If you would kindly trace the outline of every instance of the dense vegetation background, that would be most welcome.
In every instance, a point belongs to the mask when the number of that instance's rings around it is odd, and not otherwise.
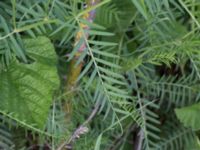
[[[62,150],[66,149],[85,150],[200,150],[199,136],[200,122],[199,116],[200,112],[200,39],[199,33],[200,27],[200,0],[194,0],[71,0],[0,0],[0,150]]]

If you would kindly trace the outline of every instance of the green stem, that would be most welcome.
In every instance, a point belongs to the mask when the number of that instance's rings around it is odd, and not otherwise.
[[[69,73],[67,74],[67,78],[66,82],[64,86],[64,92],[73,91],[74,88],[76,88],[76,83],[79,76],[81,72],[83,66],[83,62],[82,62],[77,65],[77,61],[84,51],[86,44],[84,41],[83,43],[80,47],[75,55],[75,56],[71,61],[69,67]],[[87,6],[86,10],[91,10],[89,11],[82,11],[85,13],[80,13],[82,18],[85,19],[90,22],[94,22],[93,21],[95,17],[95,8],[99,7],[100,1],[101,0],[88,0],[87,2]],[[66,101],[63,106],[63,109],[66,114],[66,116],[65,118],[67,123],[69,123],[71,119],[72,111],[72,100],[74,96],[75,92],[73,92],[65,98]],[[75,38],[74,47],[82,38],[86,38],[88,39],[89,35],[86,37],[85,36],[82,31],[82,28],[84,28],[84,30],[89,30],[89,26],[85,25],[86,24],[81,24],[82,27],[80,29],[75,36]]]

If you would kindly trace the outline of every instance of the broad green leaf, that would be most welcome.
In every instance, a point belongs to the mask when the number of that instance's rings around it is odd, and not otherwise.
[[[30,125],[36,125],[37,128],[43,129],[45,124],[51,103],[54,90],[58,88],[59,79],[58,78],[56,66],[56,55],[53,46],[48,38],[44,37],[39,37],[34,39],[26,39],[24,40],[26,52],[31,60],[29,64],[25,64],[20,62],[16,59],[11,62],[6,71],[1,72],[0,77],[0,99],[1,103],[0,104],[0,108],[1,112],[12,113],[14,117],[21,121],[25,122]]]
[[[200,121],[199,117],[200,111],[200,103],[196,104],[189,106],[178,109],[175,109],[175,112],[178,118],[184,125],[184,126],[189,127],[190,127],[194,130],[199,130],[200,128]]]

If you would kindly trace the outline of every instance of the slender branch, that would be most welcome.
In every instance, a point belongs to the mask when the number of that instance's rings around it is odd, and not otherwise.
[[[144,133],[142,129],[141,128],[137,135],[136,139],[134,143],[134,150],[141,150],[142,149],[142,145],[144,137]]]
[[[89,116],[86,120],[86,121],[81,124],[73,133],[71,137],[70,136],[69,140],[64,141],[57,149],[57,150],[72,149],[72,145],[75,141],[77,139],[83,134],[87,133],[88,132],[88,128],[86,127],[89,123],[94,117],[98,111],[99,109],[99,104],[97,104],[94,108],[90,115]]]
[[[144,126],[142,129],[141,127],[142,133],[144,136],[143,136],[146,141],[147,145],[147,149],[149,150],[150,148],[148,139],[147,135],[146,122],[145,113],[143,109],[141,109],[141,114],[142,119]],[[137,91],[137,95],[138,99],[139,107],[142,108],[143,106],[141,99],[140,93],[138,89],[138,82],[136,77],[135,72],[133,72],[133,76],[136,84],[135,84]],[[140,141],[143,142],[143,140]]]
[[[14,31],[11,32],[4,36],[0,37],[0,41],[1,40],[5,39],[16,33],[15,29]]]
[[[85,42],[83,42],[73,58],[70,63],[69,70],[69,74],[68,72],[67,78],[64,89],[64,92],[66,92],[75,88],[76,84],[76,82],[81,72],[83,66],[83,62],[82,62],[77,65],[77,61],[82,54],[86,49],[87,46]],[[90,30],[90,28],[88,25],[81,23],[80,24],[81,29],[77,32],[75,38],[74,46],[75,48],[80,41],[80,40],[84,38],[88,39],[89,38],[89,34],[87,31],[85,35],[82,31],[82,29],[86,30]],[[72,112],[71,99],[73,99],[74,93],[71,93],[71,95],[67,95],[69,96],[65,98],[70,100],[68,102],[67,100],[64,104],[63,108],[66,113],[66,122],[68,122],[72,119],[70,119]],[[88,12],[86,10],[86,13],[82,15],[82,18],[92,23],[95,17],[96,12],[95,9],[92,9],[92,10]],[[100,0],[88,0],[86,5],[86,9],[88,9],[97,5],[98,3],[99,5]]]
[[[112,146],[107,149],[109,150],[118,150],[120,146],[123,147],[124,147],[124,145],[128,136],[129,136],[132,131],[136,130],[137,126],[136,124],[131,125],[133,124],[132,123],[128,124],[128,126],[123,130],[127,131],[125,132],[121,135],[119,137],[115,138],[114,142],[110,145]]]
[[[44,19],[42,20],[41,20],[35,23],[28,25],[26,25],[22,27],[15,29],[11,32],[3,36],[0,36],[0,41],[10,37],[11,36],[17,33],[24,32],[25,31],[36,27],[42,25],[49,23],[52,24],[50,23],[55,23],[59,21],[55,19],[42,18]]]
[[[85,51],[87,46],[85,42],[83,42],[73,58],[70,63],[69,74],[68,72],[67,78],[64,89],[64,92],[66,92],[70,91],[74,89],[76,85],[76,82],[81,72],[83,66],[83,62],[82,62],[77,65],[77,61],[84,52]],[[88,128],[86,126],[92,119],[95,115],[96,114],[99,107],[97,104],[92,112],[88,118],[82,125],[77,128],[69,139],[70,140],[65,141],[61,144],[60,145],[57,150],[72,149],[71,143],[72,144],[77,138],[81,137],[79,136],[88,132]],[[95,8],[97,8],[95,6],[99,4],[100,0],[88,0],[85,9],[91,11],[82,11],[86,13],[81,14],[81,17],[89,22],[91,22],[92,23],[95,17],[96,12]],[[82,30],[90,30],[90,27],[87,25],[83,23],[80,23],[80,28],[78,32],[76,33],[75,38],[74,46],[75,48],[80,41],[80,40],[84,38],[88,39],[89,37],[89,32],[83,33]],[[72,110],[72,103],[71,99],[73,99],[74,93],[72,93],[65,98],[69,100],[65,102],[63,106],[63,108],[66,113],[66,122],[70,122],[71,118]]]

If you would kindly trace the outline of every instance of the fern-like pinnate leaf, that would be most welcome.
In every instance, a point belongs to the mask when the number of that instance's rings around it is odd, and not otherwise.
[[[1,149],[5,150],[3,149],[9,150],[13,149],[14,145],[14,144],[12,140],[12,136],[8,129],[5,127],[5,125],[0,124],[0,149]]]
[[[165,138],[161,139],[161,142],[156,145],[156,150],[169,150],[167,149],[174,150],[184,149],[183,150],[193,149],[191,148],[196,146],[195,139],[196,141],[196,138],[195,133],[190,129],[185,128],[181,126],[173,125],[171,125],[165,128],[164,129],[167,134],[166,136],[165,134]],[[172,131],[172,129],[177,129],[174,131]],[[195,148],[194,150],[196,150]]]
[[[53,46],[48,38],[44,37],[39,37],[34,39],[25,39],[24,41],[25,47],[27,54],[30,59],[28,64],[23,63],[16,59],[11,62],[7,69],[0,73],[0,102],[1,100],[0,108],[0,112],[4,114],[8,114],[20,122],[26,123],[30,126],[30,125],[34,125],[38,128],[43,129],[48,116],[49,108],[51,104],[54,90],[58,88],[59,78],[58,80],[56,65],[56,55]]]
[[[119,119],[117,116],[117,110],[117,106],[123,106],[127,104],[126,99],[131,98],[128,92],[122,87],[126,87],[126,83],[123,75],[119,73],[121,68],[122,67],[114,62],[120,59],[119,56],[114,53],[111,53],[107,50],[115,48],[118,44],[114,42],[105,41],[101,41],[93,38],[94,35],[104,35],[104,37],[110,36],[114,35],[112,33],[104,31],[101,26],[91,26],[91,23],[86,20],[82,19],[76,19],[80,29],[80,33],[84,36],[75,47],[71,53],[69,58],[73,58],[75,53],[76,53],[81,45],[85,42],[85,47],[84,51],[78,59],[76,63],[80,63],[88,55],[90,59],[89,62],[85,65],[83,70],[79,76],[78,80],[89,73],[90,78],[85,85],[84,89],[89,90],[95,82],[96,93],[99,93],[94,96],[94,100],[101,105],[100,112],[106,107],[105,114],[105,119],[109,113],[113,111],[113,118]],[[89,26],[92,33],[91,39],[87,39],[87,32],[82,28],[81,24],[85,24]]]
[[[182,107],[188,105],[197,101],[199,101],[199,96],[200,96],[198,92],[198,86],[195,86],[195,84],[197,81],[198,80],[194,77],[194,73],[191,73],[191,75],[187,77],[185,76],[179,77],[177,80],[177,77],[168,76],[168,77],[163,76],[160,78],[156,77],[152,78],[142,78],[138,81],[144,86],[143,88],[144,90],[149,92],[152,97],[161,99],[160,100],[159,103],[160,105],[164,105],[165,109],[165,111],[169,111],[173,104],[174,105],[178,107]]]

